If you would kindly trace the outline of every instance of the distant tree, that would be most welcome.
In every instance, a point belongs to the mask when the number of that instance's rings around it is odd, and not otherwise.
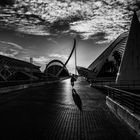
[[[109,72],[114,72],[112,73],[116,72],[116,67],[114,63],[114,61],[108,61],[108,59],[107,59],[103,66],[104,67],[104,71]]]
[[[117,68],[114,62],[115,61],[109,61],[107,58],[101,69],[98,75],[99,78],[100,76],[103,77],[112,76],[116,76],[117,72]]]

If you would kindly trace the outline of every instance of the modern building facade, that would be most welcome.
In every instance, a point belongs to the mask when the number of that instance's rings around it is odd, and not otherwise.
[[[92,81],[115,81],[117,74],[121,61],[125,48],[128,36],[128,32],[125,32],[120,35],[119,35],[117,39],[116,38],[102,54],[91,64],[86,68],[77,67],[78,69],[79,74],[81,74],[88,79]]]
[[[69,73],[66,67],[63,62],[62,62],[59,60],[53,60],[49,62],[46,66],[46,67],[44,71],[44,75],[45,73],[46,77],[55,78],[65,77],[69,76]]]
[[[140,84],[140,23],[136,12],[134,12],[134,15],[132,20],[130,29],[128,39],[126,45],[125,50],[122,61],[118,74],[116,81],[117,84],[122,85],[126,85],[126,84],[131,86],[131,85],[135,86]]]
[[[31,80],[29,79],[35,80],[39,79],[39,75],[41,75],[40,67],[24,61],[13,58],[11,58],[6,56],[0,55],[0,81],[10,81],[27,80]]]

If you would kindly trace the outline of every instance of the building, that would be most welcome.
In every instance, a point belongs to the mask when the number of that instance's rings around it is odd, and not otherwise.
[[[95,61],[88,66],[88,68],[78,67],[77,66],[78,73],[84,77],[86,77],[88,81],[100,82],[103,81],[115,81],[119,68],[121,61],[125,48],[128,36],[128,32],[125,32],[120,35],[111,43],[107,49],[106,48]]]
[[[34,80],[38,80],[41,75],[40,67],[24,61],[13,58],[8,57],[6,56],[0,55],[0,81],[13,81],[26,80],[30,80],[30,79]]]
[[[59,60],[53,60],[51,61],[47,64],[45,69],[44,72],[44,73],[48,79],[50,77],[51,78],[55,78],[68,77],[69,75],[69,73],[66,67],[63,63],[64,62],[62,62]]]
[[[130,89],[136,89],[134,88],[140,89],[140,56],[140,23],[136,12],[134,12],[133,18],[132,20],[130,29],[128,39],[126,45],[125,50],[122,61],[118,74],[116,81],[116,84],[120,86],[120,87],[124,87],[125,85],[129,86]]]

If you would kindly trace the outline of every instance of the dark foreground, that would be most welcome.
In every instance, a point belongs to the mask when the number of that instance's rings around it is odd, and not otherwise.
[[[135,140],[137,139],[134,132],[131,131],[122,121],[118,119],[110,112],[105,103],[105,95],[96,89],[89,87],[88,83],[78,80],[75,85],[75,90],[72,91],[70,84],[69,79],[60,83],[48,85],[40,87],[32,88],[12,93],[12,95],[7,95],[6,94],[7,98],[1,96],[0,107],[0,140],[36,140]]]

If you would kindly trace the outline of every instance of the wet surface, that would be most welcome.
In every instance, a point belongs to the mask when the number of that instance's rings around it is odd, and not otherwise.
[[[134,132],[130,131],[128,127],[120,120],[110,112],[105,103],[105,94],[96,89],[90,87],[85,81],[79,80],[75,83],[75,89],[82,103],[82,111],[80,111],[76,104],[72,95],[72,89],[69,79],[56,84],[47,85],[40,87],[31,88],[16,92],[12,95],[18,95],[14,98],[10,95],[9,98],[13,99],[0,105],[0,139],[7,139],[12,140],[16,139],[25,140],[41,140],[49,139],[68,140],[90,140],[88,139],[95,140],[123,140],[133,140],[137,139]]]

